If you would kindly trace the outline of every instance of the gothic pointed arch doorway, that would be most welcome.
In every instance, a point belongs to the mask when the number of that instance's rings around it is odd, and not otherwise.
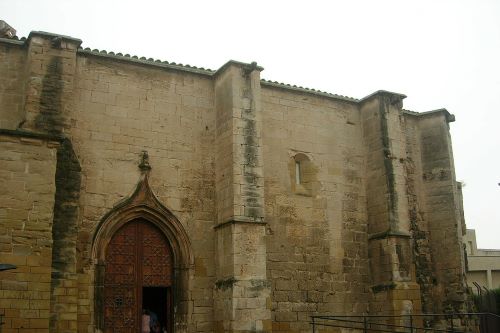
[[[194,259],[188,235],[182,224],[170,210],[163,205],[153,192],[149,184],[149,164],[145,163],[144,156],[141,165],[141,177],[133,194],[117,204],[102,218],[95,231],[92,243],[94,302],[93,320],[95,331],[100,332],[135,333],[140,332],[140,319],[143,309],[153,310],[166,325],[167,332],[172,333],[186,331],[190,312],[189,303],[190,282],[194,273]]]
[[[105,254],[104,283],[104,332],[109,333],[115,332],[132,333],[140,332],[142,314],[146,310],[162,330],[172,332],[173,312],[173,292],[174,284],[172,251],[167,239],[159,229],[145,219],[136,219],[122,226],[112,237],[107,247]]]

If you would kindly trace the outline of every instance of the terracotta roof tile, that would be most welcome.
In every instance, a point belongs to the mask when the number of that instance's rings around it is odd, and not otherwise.
[[[267,85],[284,89],[288,89],[310,93],[317,95],[343,100],[351,102],[358,102],[359,100],[355,98],[326,92],[319,90],[314,89],[300,86],[287,84],[269,80],[262,79],[261,82]]]

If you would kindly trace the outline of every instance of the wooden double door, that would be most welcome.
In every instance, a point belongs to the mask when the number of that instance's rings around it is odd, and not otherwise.
[[[105,259],[104,292],[104,325],[106,333],[136,333],[141,331],[141,319],[144,310],[152,312],[156,315],[161,326],[168,332],[172,331],[173,308],[172,304],[173,284],[173,258],[171,248],[165,236],[157,227],[145,220],[138,219],[127,223],[118,230],[112,237],[106,250]]]

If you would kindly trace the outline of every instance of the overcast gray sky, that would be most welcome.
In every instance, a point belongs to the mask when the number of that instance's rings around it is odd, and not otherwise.
[[[381,89],[407,94],[403,108],[416,111],[427,111],[444,107],[456,116],[456,122],[451,124],[457,179],[466,183],[464,201],[467,227],[476,229],[479,248],[500,248],[500,70],[500,0],[408,1],[365,0],[343,1],[257,1],[216,1],[144,1],[0,0],[0,17],[16,29],[20,37],[28,35],[31,30],[40,30],[73,36],[83,40],[83,46],[216,69],[230,59],[247,62],[256,61],[265,68],[262,78],[294,84],[359,98]]]

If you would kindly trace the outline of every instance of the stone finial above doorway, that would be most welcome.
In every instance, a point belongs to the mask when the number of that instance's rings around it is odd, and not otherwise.
[[[142,151],[141,160],[139,166],[138,166],[142,173],[148,173],[151,169],[151,167],[149,163],[149,155],[147,151],[145,150]]]

